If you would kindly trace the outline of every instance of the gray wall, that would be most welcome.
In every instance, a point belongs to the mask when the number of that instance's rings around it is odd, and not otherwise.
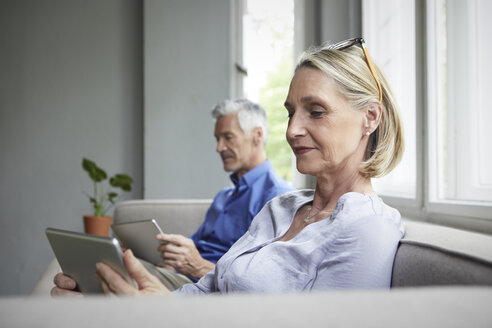
[[[79,165],[83,156],[93,159],[110,173],[126,172],[136,180],[134,191],[126,198],[209,198],[229,182],[215,149],[210,108],[217,102],[229,96],[229,0],[198,1],[190,0],[86,0],[0,0],[0,261],[0,295],[28,293],[53,257],[43,231],[49,226],[82,231],[82,215],[92,211],[83,191],[91,192],[90,181]],[[319,39],[342,40],[341,34],[331,35],[335,30],[325,15],[336,15],[328,9],[331,2],[345,15],[360,1],[308,0],[319,16],[311,30]],[[351,30],[353,21],[351,17],[343,26]]]
[[[362,29],[361,0],[321,0],[319,13],[321,16],[319,37],[321,38],[320,42],[336,42],[356,37],[362,37]]]
[[[229,97],[229,0],[212,0],[204,1],[186,0],[174,1],[146,0],[145,5],[145,158],[144,164],[145,180],[145,198],[212,198],[218,190],[230,183],[227,175],[223,172],[221,160],[215,151],[214,126],[210,113],[212,106],[219,101]]]
[[[0,251],[0,295],[28,293],[54,256],[43,233],[47,226],[82,231],[82,215],[91,211],[88,199],[83,193],[92,191],[89,179],[81,167],[82,156],[86,156],[94,160],[110,173],[126,172],[136,179],[135,189],[127,198],[142,198],[142,105],[143,101],[142,82],[142,6],[140,1],[122,0],[87,1],[48,0],[38,1],[16,0],[0,0]]]
[[[0,182],[0,250],[1,254],[0,295],[28,293],[54,256],[43,233],[47,226],[82,231],[82,215],[91,213],[91,208],[83,191],[91,192],[92,184],[80,166],[82,157],[92,158],[110,173],[125,172],[135,178],[135,190],[125,198],[210,198],[229,182],[215,149],[210,109],[218,101],[228,97],[229,27],[229,0],[217,0],[204,3],[192,1],[155,1],[123,0],[88,1],[66,0],[21,1],[0,0]]]

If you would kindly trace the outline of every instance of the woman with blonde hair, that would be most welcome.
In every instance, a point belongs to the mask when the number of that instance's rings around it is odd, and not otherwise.
[[[373,64],[362,39],[352,39],[339,43],[309,50],[299,59],[285,104],[289,118],[286,138],[296,157],[297,168],[301,173],[315,176],[317,180],[316,189],[295,191],[277,197],[267,203],[254,219],[249,229],[219,261],[214,269],[195,284],[189,284],[174,292],[178,294],[197,294],[243,292],[282,292],[363,288],[390,288],[394,256],[399,242],[404,233],[398,211],[386,205],[374,192],[370,179],[389,173],[402,157],[403,147],[402,127],[397,107],[388,84],[381,71]],[[120,294],[170,293],[136,261],[131,252],[126,251],[124,260],[129,273],[137,282],[138,288],[133,287],[107,265],[99,263],[97,271],[106,292]],[[53,294],[63,293],[67,277],[60,276]]]

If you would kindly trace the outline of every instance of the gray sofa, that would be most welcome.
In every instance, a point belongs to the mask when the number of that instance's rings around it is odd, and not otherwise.
[[[306,294],[260,295],[217,295],[197,297],[183,297],[111,298],[100,296],[55,299],[48,297],[54,274],[60,270],[55,260],[51,263],[29,297],[0,299],[0,319],[9,326],[49,326],[65,324],[84,327],[93,324],[109,326],[133,326],[143,323],[176,326],[212,326],[227,327],[276,326],[394,327],[424,326],[429,327],[492,327],[492,236],[405,220],[406,235],[401,242],[395,258],[391,289],[367,291],[331,291]],[[205,212],[210,204],[210,200],[137,200],[122,202],[115,208],[114,221],[119,222],[155,218],[163,229],[170,232],[188,235],[195,231],[203,220]],[[18,307],[29,307],[29,315],[21,316],[14,315]],[[90,310],[92,314],[86,315],[84,310]]]

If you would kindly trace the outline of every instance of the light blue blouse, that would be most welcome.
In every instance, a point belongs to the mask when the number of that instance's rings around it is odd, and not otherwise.
[[[174,293],[179,294],[194,294],[256,292],[286,292],[337,289],[357,289],[390,288],[393,261],[399,240],[403,237],[404,231],[398,211],[388,206],[375,194],[346,193],[339,199],[335,210],[328,218],[308,225],[299,234],[289,241],[277,241],[287,232],[298,209],[313,199],[314,190],[302,190],[288,193],[277,197],[268,202],[257,215],[248,230],[217,263],[216,268],[194,284],[187,284]]]

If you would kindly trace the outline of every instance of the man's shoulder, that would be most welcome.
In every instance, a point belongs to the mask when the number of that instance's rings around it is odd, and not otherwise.
[[[265,172],[263,179],[257,180],[257,184],[260,185],[263,189],[268,190],[274,192],[282,193],[295,190],[295,188],[288,182],[277,175],[275,171],[271,170],[272,171]]]
[[[276,188],[282,188],[286,190],[294,190],[290,183],[285,180],[278,175],[271,164],[270,165],[265,167],[266,169],[261,173],[260,178],[255,181],[255,183],[265,185],[265,187]]]

